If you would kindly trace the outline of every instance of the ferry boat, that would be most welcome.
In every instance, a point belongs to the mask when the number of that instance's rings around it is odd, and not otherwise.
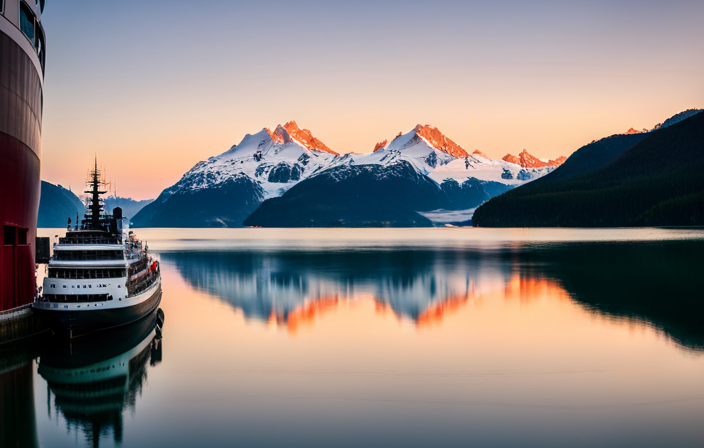
[[[141,320],[157,308],[161,299],[161,281],[159,263],[149,255],[147,246],[142,244],[129,229],[128,220],[122,218],[122,208],[116,207],[111,215],[106,213],[101,198],[105,184],[96,162],[95,167],[90,173],[88,183],[90,188],[84,218],[72,228],[70,222],[65,236],[52,246],[54,252],[48,266],[48,274],[38,295],[33,304],[33,308],[41,320],[57,333],[73,339],[98,331],[117,327]]]

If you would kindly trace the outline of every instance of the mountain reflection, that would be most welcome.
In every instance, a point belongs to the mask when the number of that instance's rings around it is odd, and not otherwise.
[[[663,332],[681,345],[696,350],[704,349],[704,328],[698,322],[704,308],[698,279],[704,242],[694,241],[651,243],[590,243],[514,244],[501,249],[483,250],[414,249],[349,251],[276,251],[176,252],[162,254],[162,260],[175,266],[183,278],[195,288],[216,296],[242,311],[247,319],[284,323],[291,330],[338,306],[340,302],[370,296],[374,299],[380,312],[388,310],[400,318],[413,320],[419,327],[437,322],[469,301],[493,291],[505,291],[507,297],[517,297],[526,302],[540,298],[549,290],[557,290],[589,311],[614,318],[643,322]]]
[[[483,260],[480,256],[460,252],[440,251],[397,250],[392,251],[342,252],[186,252],[162,254],[162,262],[174,264],[185,280],[196,288],[217,296],[241,310],[247,318],[268,321],[274,319],[279,322],[288,323],[310,316],[343,300],[354,300],[361,296],[373,296],[380,307],[390,309],[399,317],[419,322],[468,300],[482,290],[500,288],[511,275],[509,265]]]
[[[701,284],[702,254],[704,250],[704,241],[672,241],[655,243],[579,244],[547,247],[520,251],[521,275],[530,278],[542,278],[558,282],[575,301],[590,311],[618,319],[643,321],[667,335],[680,345],[693,350],[704,350],[704,328],[701,324],[701,317],[704,312],[704,303]]]
[[[127,409],[134,412],[137,399],[141,395],[147,376],[147,362],[153,366],[161,361],[161,340],[156,334],[156,312],[143,321],[115,331],[102,333],[89,339],[70,343],[62,341],[46,348],[41,355],[38,372],[47,381],[50,402],[53,394],[53,406],[49,406],[49,411],[63,415],[69,430],[81,431],[90,445],[98,447],[102,437],[112,436],[116,444],[123,440],[123,414]]]

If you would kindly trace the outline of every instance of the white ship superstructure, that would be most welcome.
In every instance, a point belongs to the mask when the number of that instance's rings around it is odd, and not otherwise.
[[[104,184],[96,165],[90,180],[91,194],[84,219],[67,229],[66,236],[59,239],[54,245],[54,253],[48,267],[48,274],[43,283],[42,292],[34,302],[34,308],[48,317],[55,330],[68,333],[70,337],[76,337],[95,331],[127,324],[140,319],[157,307],[161,296],[161,282],[158,261],[149,255],[147,246],[142,244],[129,229],[128,221],[122,217],[122,211],[119,207],[114,209],[112,215],[104,213],[100,195],[106,193],[99,188]]]

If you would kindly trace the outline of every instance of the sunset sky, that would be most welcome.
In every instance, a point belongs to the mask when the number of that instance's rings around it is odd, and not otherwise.
[[[567,155],[592,140],[633,128],[649,128],[683,109],[704,107],[704,2],[698,1],[428,1],[285,1],[181,0],[119,1],[48,1],[43,20],[47,36],[47,64],[44,99],[42,179],[79,189],[95,154],[122,196],[144,199],[155,197],[199,161],[224,152],[246,134],[295,119],[336,152],[370,152],[376,143],[412,129],[418,123],[434,125],[467,150],[477,149],[496,158],[525,149],[541,159]]]

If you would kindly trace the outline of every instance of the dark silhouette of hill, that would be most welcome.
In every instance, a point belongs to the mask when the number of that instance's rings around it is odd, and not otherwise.
[[[42,228],[60,228],[67,227],[68,217],[75,223],[76,216],[78,213],[82,219],[85,209],[85,207],[78,197],[72,192],[59,185],[54,185],[45,181],[41,181],[41,196],[38,217],[37,227]]]
[[[487,182],[471,178],[461,183],[449,178],[440,185],[417,171],[407,160],[386,166],[378,165],[344,165],[330,169],[302,181],[280,197],[267,200],[244,221],[244,225],[268,227],[431,227],[434,223],[417,212],[441,209],[458,210],[473,208],[495,195],[513,187],[495,182]]]
[[[611,137],[580,149],[561,167],[543,178],[492,199],[477,209],[473,219],[474,225],[489,227],[616,227],[639,226],[683,226],[704,225],[704,113],[698,113],[673,125],[645,134]]]
[[[417,173],[409,163],[402,162],[383,168],[368,165],[356,166],[341,166],[305,180],[293,187],[281,197],[267,200],[244,221],[244,225],[271,227],[357,227],[380,226],[403,227],[430,227],[433,223],[414,210],[432,210],[442,197],[442,192],[430,179]]]
[[[263,192],[260,186],[248,178],[241,176],[229,180],[213,188],[190,191],[176,191],[164,190],[158,198],[141,209],[131,220],[134,227],[242,227],[242,221],[262,202]]]

